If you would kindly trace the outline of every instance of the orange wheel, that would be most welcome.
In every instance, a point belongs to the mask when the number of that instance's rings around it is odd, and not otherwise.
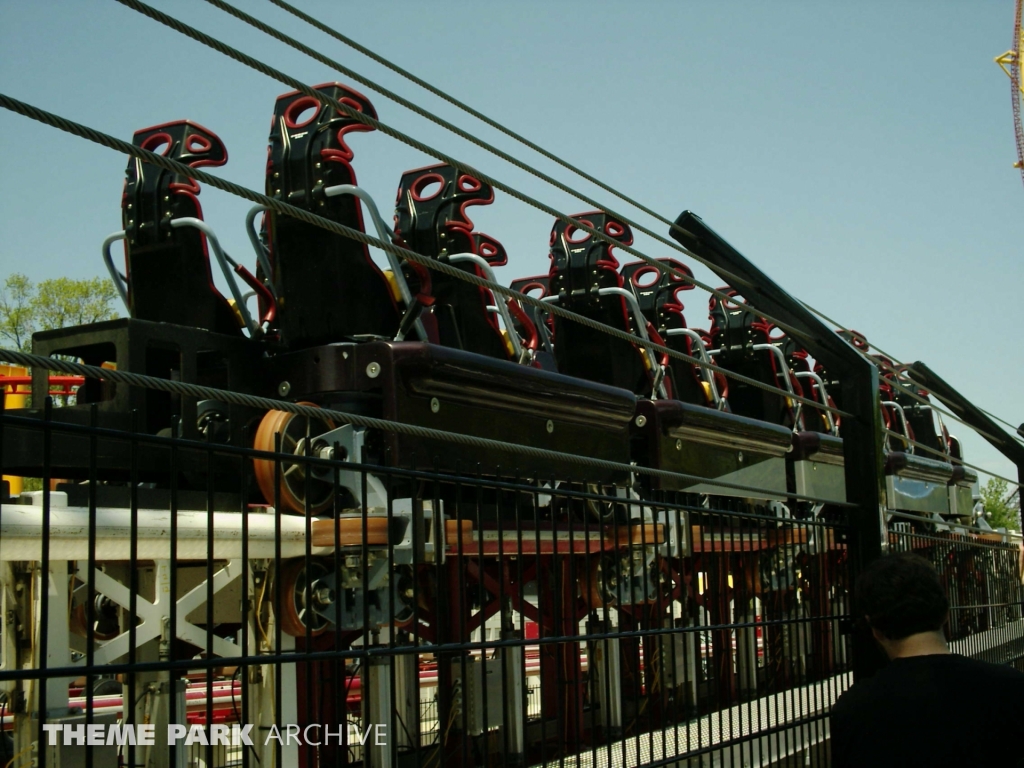
[[[310,561],[310,570],[308,575],[303,557],[286,562],[282,567],[279,576],[280,581],[281,607],[276,613],[283,632],[294,637],[307,637],[307,621],[309,635],[314,638],[328,629],[329,623],[327,619],[318,614],[307,605],[307,597],[316,600],[317,580],[328,572],[326,567],[316,560]],[[276,596],[276,589],[271,585],[272,595]],[[307,579],[310,575],[308,582],[311,586],[307,593]]]
[[[317,514],[330,507],[334,494],[334,483],[330,473],[315,470],[300,458],[290,459],[290,457],[316,456],[315,443],[317,437],[335,428],[334,422],[327,418],[308,417],[283,411],[269,411],[260,422],[254,441],[254,449],[273,453],[278,450],[278,436],[280,436],[280,451],[282,455],[279,462],[269,459],[254,459],[254,474],[262,495],[269,504],[275,504],[275,484],[280,495],[281,506],[299,514],[306,514],[308,501],[309,514]],[[302,402],[298,405],[317,407],[314,403]]]
[[[364,533],[364,522],[361,515],[355,516],[344,516],[338,519],[317,520],[312,523],[312,543],[314,547],[347,547],[364,545],[378,547],[387,546],[389,539],[388,518],[381,516],[367,516],[365,523],[365,537]]]

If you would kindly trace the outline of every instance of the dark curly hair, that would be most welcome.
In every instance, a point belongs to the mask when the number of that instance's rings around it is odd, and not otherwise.
[[[914,634],[942,629],[948,614],[949,602],[934,566],[921,556],[911,553],[899,553],[885,556],[871,563],[858,578],[856,586],[856,601],[860,614],[866,616],[869,624],[890,640],[900,640]]]

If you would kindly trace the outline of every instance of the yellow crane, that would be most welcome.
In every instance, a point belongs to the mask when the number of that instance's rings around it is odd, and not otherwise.
[[[1014,166],[1020,169],[1024,181],[1024,130],[1021,119],[1021,103],[1024,98],[1024,84],[1021,77],[1021,67],[1024,60],[1024,29],[1022,29],[1022,12],[1024,12],[1024,0],[1016,0],[1014,29],[1013,36],[1013,47],[995,59],[997,63],[1009,77],[1011,81],[1011,93],[1016,145],[1017,159]]]

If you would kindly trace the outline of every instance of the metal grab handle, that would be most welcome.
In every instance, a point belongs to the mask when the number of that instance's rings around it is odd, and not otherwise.
[[[516,330],[506,303],[496,299],[496,305],[488,305],[487,310],[496,312],[500,315],[505,326],[510,340],[513,346],[515,356],[518,362],[523,362],[523,351],[522,342]],[[486,279],[492,282],[498,282],[489,263],[483,258],[475,254],[467,253],[461,253],[448,256],[449,263],[470,262],[479,267],[483,272]]]
[[[102,247],[102,251],[105,264],[113,282],[126,307],[130,311],[129,300],[127,286],[127,278],[118,271],[114,265],[110,249],[111,245],[116,241],[125,239],[126,234],[124,230],[111,234],[103,242]]]
[[[818,374],[812,371],[804,371],[793,373],[798,378],[809,378],[815,383],[821,393],[823,404],[827,407],[829,398],[826,387],[824,382]],[[830,434],[838,437],[838,427],[834,418],[826,412],[830,426]]]
[[[187,227],[192,227],[197,229],[205,235],[221,268],[246,327],[249,331],[251,337],[255,337],[259,332],[259,328],[253,320],[247,308],[241,291],[228,264],[229,261],[233,262],[222,249],[212,228],[202,220],[192,217],[183,217],[169,221],[170,226],[174,228]]]
[[[264,272],[264,277],[272,293],[276,296],[276,290],[273,284],[273,275],[269,257],[269,250],[260,240],[254,224],[257,215],[267,210],[266,206],[256,205],[248,211],[245,222],[247,234],[256,254],[257,260]]]
[[[647,331],[647,321],[641,310],[636,296],[631,292],[621,288],[610,287],[598,289],[598,296],[616,295],[624,297],[627,301],[634,316],[634,321],[637,327],[639,337],[645,341],[650,341]],[[654,372],[661,368],[653,351],[644,346],[644,351]],[[657,379],[656,393],[663,398],[668,397],[663,383]]]
[[[347,194],[353,195],[365,204],[378,234],[379,239],[389,242],[393,242],[395,238],[395,233],[386,223],[380,214],[375,202],[370,194],[356,185],[344,184],[326,188],[322,191],[326,197],[332,197]],[[398,257],[389,251],[384,252],[390,266],[401,297],[408,311],[415,301],[409,288]],[[413,326],[421,341],[428,341],[427,333],[421,319],[417,319]]]
[[[675,329],[667,329],[664,335],[671,337],[682,335],[687,337],[696,343],[699,357],[705,363],[711,363],[710,357],[708,353],[702,337],[695,330],[687,328],[677,328]],[[702,377],[708,382],[713,401],[717,409],[721,410],[724,404],[717,387],[714,377],[714,372],[702,367],[700,367]]]
[[[903,438],[907,451],[913,455],[916,449],[910,441],[910,434],[908,422],[903,408],[900,404],[894,401],[881,401],[880,405],[894,408],[899,414],[903,429]]]
[[[599,289],[597,293],[601,296],[617,295],[626,298],[634,315],[634,321],[637,325],[639,338],[645,341],[650,341],[647,331],[647,321],[640,308],[637,299],[632,293],[621,288],[608,287]],[[648,347],[644,346],[643,351],[653,371],[661,368],[653,352]],[[660,395],[663,399],[667,397],[667,393],[660,379],[656,379],[657,383],[655,395]],[[540,300],[550,303],[558,303],[559,295],[545,296]]]
[[[788,375],[789,366],[784,356],[779,348],[772,344],[755,344],[751,348],[756,351],[771,351],[781,366],[785,385],[787,390],[791,394],[796,394]]]
[[[791,394],[795,396],[795,391],[789,375],[789,365],[780,349],[773,344],[756,344],[751,347],[756,351],[771,351],[777,361],[781,366],[781,372],[787,391]],[[802,413],[803,403],[799,402],[795,405],[793,430],[796,431],[803,428],[803,415]]]

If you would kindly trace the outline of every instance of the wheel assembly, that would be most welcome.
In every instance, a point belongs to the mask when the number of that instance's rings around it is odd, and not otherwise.
[[[280,452],[284,456],[278,461],[267,459],[254,459],[254,472],[257,483],[264,498],[270,504],[275,504],[276,497],[275,488],[279,494],[281,507],[300,514],[317,514],[328,508],[333,500],[335,488],[331,473],[317,472],[303,457],[318,455],[317,437],[335,428],[334,422],[325,417],[313,417],[281,411],[269,411],[263,418],[256,432],[254,448],[261,451]],[[303,402],[297,405],[316,407],[313,403]],[[288,455],[297,457],[289,460]]]
[[[93,637],[95,641],[108,641],[119,635],[118,609],[117,605],[102,595],[96,595],[94,614]],[[79,602],[74,605],[71,612],[69,627],[71,633],[88,639],[88,623],[87,604]]]
[[[284,563],[278,577],[280,581],[280,607],[276,613],[283,632],[294,637],[318,636],[328,629],[330,623],[313,608],[318,604],[329,605],[334,601],[333,589],[320,583],[320,579],[327,574],[327,569],[321,562],[314,560],[310,561],[308,571],[304,559],[300,558]]]
[[[592,610],[598,610],[606,606],[621,606],[649,604],[658,601],[659,573],[654,547],[632,547],[612,552],[603,552],[591,562],[587,580],[582,586],[583,595]]]

